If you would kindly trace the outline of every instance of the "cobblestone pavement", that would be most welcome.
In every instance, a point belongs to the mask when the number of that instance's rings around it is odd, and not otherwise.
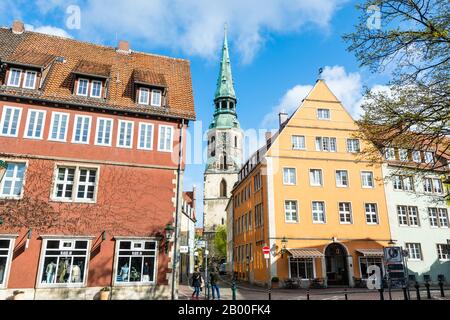
[[[326,289],[315,289],[309,290],[309,300],[346,300],[346,294],[348,300],[381,300],[380,292],[371,290],[354,288],[328,288]],[[246,283],[238,283],[236,295],[237,300],[268,300],[268,291],[264,288],[250,285]],[[271,294],[272,300],[307,300],[308,291],[305,289],[272,289]],[[433,300],[450,300],[450,287],[446,287],[444,291],[445,297],[441,297],[440,289],[434,286],[431,290],[431,296]],[[232,293],[229,282],[221,282],[220,287],[221,300],[232,300]],[[193,288],[187,285],[180,285],[179,292],[179,300],[191,300],[192,296]],[[384,293],[384,300],[404,300],[404,295],[403,291],[398,289],[392,291],[390,295],[387,289]],[[411,300],[417,300],[417,294],[415,288],[409,288],[409,296]],[[420,292],[420,298],[423,300],[428,300],[425,287],[421,287]],[[206,300],[206,291],[204,287],[199,299]]]

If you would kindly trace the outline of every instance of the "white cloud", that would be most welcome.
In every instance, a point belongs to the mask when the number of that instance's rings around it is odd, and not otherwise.
[[[68,38],[73,38],[68,32],[63,29],[52,26],[47,25],[45,26],[41,26],[36,28],[32,25],[26,24],[25,27],[26,30],[41,33]]]
[[[331,90],[356,120],[361,115],[362,89],[361,77],[358,72],[352,73],[347,73],[344,67],[340,66],[326,66],[323,71],[322,76],[325,81]],[[285,112],[290,115],[300,106],[301,102],[307,95],[313,87],[313,85],[296,85],[296,86],[288,90],[280,100],[280,101],[263,119],[261,126],[266,128],[269,127],[278,127],[278,114],[281,112]]]

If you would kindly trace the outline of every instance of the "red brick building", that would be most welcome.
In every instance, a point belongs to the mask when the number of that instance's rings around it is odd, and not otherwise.
[[[23,23],[15,22],[12,28],[0,28],[0,160],[8,162],[8,168],[0,186],[0,299],[10,298],[19,288],[28,299],[96,299],[102,287],[112,287],[112,299],[153,299],[170,297],[173,244],[165,239],[165,227],[175,221],[180,137],[184,136],[188,124],[195,116],[189,61],[131,51],[127,42],[121,42],[117,49],[23,30]],[[181,186],[184,167],[182,162],[179,181]]]

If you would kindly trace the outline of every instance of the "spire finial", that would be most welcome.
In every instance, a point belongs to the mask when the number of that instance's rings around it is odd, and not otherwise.
[[[322,77],[323,69],[321,66],[319,69],[318,75],[318,79],[320,80],[324,79]]]

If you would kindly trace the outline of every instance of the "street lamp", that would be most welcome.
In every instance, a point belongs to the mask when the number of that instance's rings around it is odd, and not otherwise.
[[[0,182],[1,182],[6,172],[7,168],[7,162],[6,162],[2,160],[0,160]]]
[[[171,224],[167,224],[164,230],[165,230],[165,244],[166,254],[168,254],[169,248],[169,243],[172,238],[172,235],[175,229],[174,228]]]
[[[286,252],[287,251],[286,246],[287,242],[288,244],[288,239],[287,241],[286,237],[283,237],[281,241],[282,244],[281,255],[283,259],[283,256]]]

